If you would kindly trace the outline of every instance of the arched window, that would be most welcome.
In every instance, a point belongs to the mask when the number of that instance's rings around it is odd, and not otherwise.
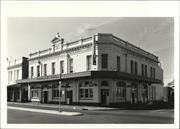
[[[101,84],[101,86],[108,86],[109,85],[107,81],[102,81]]]

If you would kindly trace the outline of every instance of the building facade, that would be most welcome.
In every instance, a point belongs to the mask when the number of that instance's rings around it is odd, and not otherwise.
[[[10,101],[20,102],[27,101],[27,94],[28,92],[27,93],[27,89],[28,91],[27,86],[26,86],[22,84],[19,84],[15,81],[24,79],[28,78],[28,58],[24,57],[20,58],[22,59],[13,60],[13,61],[8,60],[8,78],[7,95],[7,100]]]
[[[28,78],[23,78],[18,80],[17,83],[28,87],[28,101],[37,101],[43,103],[58,103],[60,98],[61,103],[68,104],[78,104],[101,105],[107,105],[123,103],[129,103],[133,104],[144,103],[161,100],[164,95],[158,91],[162,89],[163,79],[163,73],[158,57],[119,38],[111,34],[105,34],[99,33],[89,37],[72,42],[66,43],[63,38],[57,37],[51,41],[52,47],[48,49],[29,54],[28,65]]]

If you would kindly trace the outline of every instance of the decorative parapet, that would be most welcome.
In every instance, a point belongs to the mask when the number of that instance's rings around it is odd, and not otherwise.
[[[55,45],[58,45],[56,46],[55,47],[55,51],[52,50],[52,48],[50,48],[36,52],[32,53],[29,54],[31,60],[32,59],[38,57],[44,56],[50,54],[57,52],[64,51],[68,50],[72,48],[83,46],[87,44],[92,43],[92,37],[88,37],[88,38],[81,39],[73,42],[69,42],[61,44],[60,43]]]

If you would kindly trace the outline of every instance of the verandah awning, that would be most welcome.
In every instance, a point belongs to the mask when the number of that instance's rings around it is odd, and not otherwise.
[[[155,83],[162,83],[162,81],[161,80],[145,77],[140,76],[136,75],[134,75],[127,73],[116,71],[87,71],[83,72],[74,73],[66,74],[61,74],[46,76],[34,78],[19,80],[17,80],[17,83],[39,83],[43,82],[56,81],[72,79],[85,78],[115,78],[120,79],[131,80],[140,82]]]

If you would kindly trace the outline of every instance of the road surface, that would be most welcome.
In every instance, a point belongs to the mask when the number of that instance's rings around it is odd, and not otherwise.
[[[65,116],[57,115],[42,113],[33,112],[17,110],[12,109],[8,109],[7,115],[8,117],[7,123],[28,124],[87,124],[136,124],[173,124],[174,120],[174,111],[171,109],[151,110],[121,110],[101,111],[91,111],[81,110],[80,112],[84,114],[80,116]]]

